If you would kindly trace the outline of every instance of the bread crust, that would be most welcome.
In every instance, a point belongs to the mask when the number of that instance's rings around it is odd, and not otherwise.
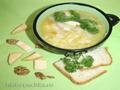
[[[93,69],[101,66],[108,66],[112,64],[112,57],[109,52],[107,47],[103,48],[105,49],[105,53],[109,56],[110,60],[109,59],[110,63],[106,64],[101,63],[101,64],[94,66],[90,68],[88,69]],[[89,68],[83,68],[85,69],[81,69],[81,71],[85,70],[89,70],[87,69]]]
[[[77,85],[82,84],[84,84],[89,82],[94,79],[95,79],[99,76],[107,72],[108,71],[104,70],[100,73],[92,78],[85,81],[79,82],[75,80],[70,76],[68,72],[63,69],[59,68],[55,63],[53,65],[55,66],[57,70],[58,70],[70,80],[75,84],[79,84]]]
[[[93,68],[99,67],[102,66],[107,66],[112,64],[112,57],[109,52],[107,47],[104,48],[106,54],[110,57],[110,61],[109,59],[110,63],[106,64],[104,64],[102,63],[96,66],[92,67]]]
[[[112,63],[112,57],[108,50],[107,46],[105,49],[106,53],[106,55],[107,53],[110,58],[110,63],[106,65],[111,65]]]

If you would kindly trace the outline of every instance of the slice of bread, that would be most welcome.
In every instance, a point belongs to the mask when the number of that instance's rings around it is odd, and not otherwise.
[[[31,47],[27,44],[24,42],[19,40],[16,44],[18,46],[24,50],[28,52],[29,52],[33,50],[32,47]]]
[[[59,62],[54,63],[54,66],[63,74],[74,83],[79,84],[83,84],[88,82],[92,80],[93,79],[94,79],[99,76],[106,72],[106,70],[103,70],[99,67],[95,67],[97,68],[82,70],[83,71],[79,70],[78,70],[75,72],[71,73],[67,72],[64,68],[64,63],[61,61],[57,61]]]
[[[26,30],[27,29],[27,25],[25,24],[21,24],[15,28],[11,33],[11,34],[15,34]]]
[[[23,59],[25,61],[33,61],[42,57],[39,53],[35,52],[33,52],[33,53]]]
[[[108,48],[98,48],[91,51],[87,51],[89,52],[83,54],[83,56],[89,55],[93,57],[94,61],[92,67],[91,68],[97,67],[100,66],[106,66],[111,64],[112,62],[112,58],[110,54],[107,49]]]
[[[64,68],[65,66],[63,62],[63,61],[60,60],[54,63],[53,65],[62,73],[67,77],[73,82],[77,84],[83,84],[92,80],[93,79],[94,79],[100,75],[101,75],[106,72],[106,70],[102,70],[100,67],[100,66],[104,66],[109,65],[112,63],[112,59],[107,49],[108,48],[98,48],[96,49],[91,51],[87,51],[89,52],[83,54],[83,56],[89,55],[93,57],[94,59],[93,66],[91,68],[87,69],[78,70],[75,72],[71,73],[67,72]]]
[[[22,56],[22,53],[20,52],[13,52],[9,53],[8,59],[8,63],[11,64],[13,64],[18,58]]]
[[[33,61],[33,65],[35,70],[45,70],[47,67],[47,61],[46,61],[41,58],[37,59]]]

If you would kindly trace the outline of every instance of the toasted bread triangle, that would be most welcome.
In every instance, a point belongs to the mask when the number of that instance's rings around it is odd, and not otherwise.
[[[24,58],[24,61],[30,61],[35,60],[41,58],[41,55],[39,53],[35,52],[34,52],[28,56]]]
[[[35,70],[43,70],[47,68],[47,61],[46,61],[41,58],[34,60],[33,65]]]
[[[20,56],[21,58],[22,53],[18,52],[13,52],[9,54],[8,61],[9,64],[13,64]]]
[[[15,34],[26,30],[27,29],[27,25],[25,24],[21,24],[15,28],[11,33],[11,34]]]
[[[28,52],[32,51],[32,48],[27,44],[22,41],[19,40],[16,44],[18,46],[24,50]]]

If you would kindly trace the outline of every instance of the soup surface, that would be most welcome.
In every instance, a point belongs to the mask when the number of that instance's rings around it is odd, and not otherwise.
[[[101,41],[104,37],[106,32],[104,24],[99,19],[99,18],[91,13],[86,12],[82,11],[71,10],[67,10],[65,11],[58,11],[48,16],[44,19],[40,25],[40,29],[39,32],[43,40],[44,40],[48,43],[52,45],[60,48],[69,49],[79,49],[89,47],[96,44],[97,43]]]

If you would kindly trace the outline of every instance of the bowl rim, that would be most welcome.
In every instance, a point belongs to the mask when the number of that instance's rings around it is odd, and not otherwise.
[[[41,13],[38,13],[33,22],[33,31],[35,35],[38,39],[39,41],[43,43],[43,44],[48,46],[52,48],[58,49],[64,51],[72,51],[76,52],[81,51],[86,51],[86,50],[94,48],[100,45],[105,41],[107,40],[110,35],[112,31],[112,24],[109,18],[106,13],[105,13],[100,9],[91,5],[82,3],[74,2],[67,2],[65,3],[60,3],[49,6],[41,11],[39,12]],[[76,49],[71,49],[61,48],[48,43],[44,40],[43,40],[39,34],[38,34],[36,26],[38,18],[39,18],[39,16],[47,10],[53,7],[60,5],[66,5],[67,4],[75,5],[79,5],[82,6],[80,5],[84,6],[95,9],[96,10],[102,14],[104,16],[108,23],[109,27],[109,29],[107,33],[103,39],[99,42],[94,45],[84,48],[78,49],[80,48]]]

